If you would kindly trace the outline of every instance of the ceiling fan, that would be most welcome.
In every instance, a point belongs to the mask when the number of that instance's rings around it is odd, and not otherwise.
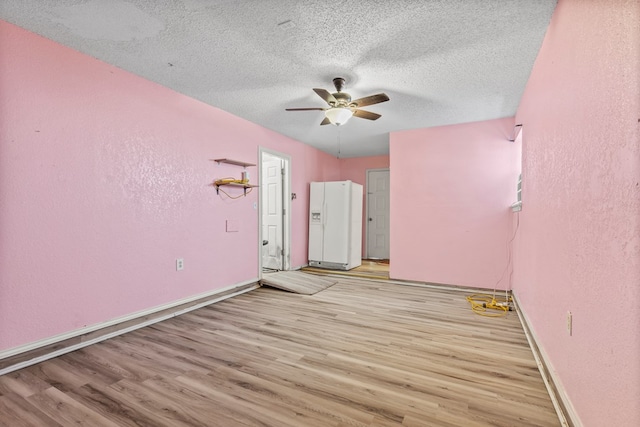
[[[351,96],[347,93],[342,91],[345,86],[345,78],[337,77],[332,80],[337,91],[333,94],[324,89],[314,88],[313,91],[321,97],[330,106],[327,108],[287,108],[286,111],[325,111],[325,118],[319,125],[333,124],[337,126],[343,125],[353,116],[370,120],[376,120],[382,116],[379,114],[359,109],[361,107],[381,103],[389,100],[389,98],[385,93],[381,93],[357,99],[352,101]]]

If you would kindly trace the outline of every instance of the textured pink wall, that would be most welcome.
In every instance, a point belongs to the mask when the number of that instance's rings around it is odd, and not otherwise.
[[[379,156],[373,156],[354,158],[345,158],[340,160],[341,180],[349,180],[363,185],[364,189],[363,206],[362,253],[364,257],[367,253],[366,248],[366,227],[367,223],[366,216],[367,212],[366,205],[366,191],[367,169],[380,169],[389,167],[389,155],[381,155]]]
[[[523,201],[515,262],[514,289],[541,345],[551,362],[577,413],[585,426],[640,426],[640,65],[640,3],[636,0],[560,0],[533,69],[517,114],[517,121],[523,123]],[[566,313],[573,313],[573,335],[569,336],[566,329]]]
[[[366,186],[366,171],[369,169],[376,169],[389,168],[389,155],[382,155],[378,156],[375,156],[340,159],[341,180],[349,180]]]
[[[209,184],[216,178],[240,174],[241,169],[209,161],[214,158],[227,157],[256,163],[259,144],[291,155],[293,180],[298,197],[292,208],[292,265],[306,264],[308,181],[339,178],[339,160],[275,133],[0,21],[0,316],[0,350],[13,347],[258,277],[258,219],[252,203],[257,202],[257,192],[235,201],[223,200]],[[238,220],[240,232],[226,233],[225,220]],[[175,258],[184,257],[185,271],[175,272]]]
[[[508,265],[507,243],[511,236],[511,212],[509,207],[515,200],[515,190],[518,172],[518,147],[508,140],[514,125],[512,118],[391,133],[390,140],[391,200],[390,271],[391,278],[466,286],[505,289],[508,285],[508,275],[505,270]]]

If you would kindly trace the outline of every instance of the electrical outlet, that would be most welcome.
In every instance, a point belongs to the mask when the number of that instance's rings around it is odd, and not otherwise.
[[[567,312],[566,320],[566,324],[567,330],[569,336],[572,336],[572,314],[569,310],[569,312]]]
[[[183,258],[179,258],[177,259],[176,260],[176,271],[180,271],[184,269],[184,260]]]

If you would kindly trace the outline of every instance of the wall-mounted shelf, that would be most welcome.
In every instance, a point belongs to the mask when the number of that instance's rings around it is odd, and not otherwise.
[[[234,165],[243,167],[245,168],[251,166],[256,166],[255,164],[231,159],[224,158],[220,159],[215,159],[213,160],[219,164],[222,163]]]
[[[247,193],[247,189],[258,187],[258,185],[253,185],[248,183],[248,177],[246,182],[239,182],[220,180],[214,181],[213,185],[216,189],[216,193],[219,194],[221,185],[222,186],[238,187],[243,188],[244,195],[245,197]],[[223,163],[242,167],[244,168],[252,166],[256,166],[255,164],[236,160],[225,158],[215,159],[213,160],[219,164]],[[243,180],[246,178],[245,175],[249,175],[245,172],[243,172]]]
[[[259,187],[256,185],[249,184],[230,182],[221,182],[223,183],[214,182],[213,185],[216,189],[216,193],[219,194],[219,187],[224,186],[239,187],[243,188],[244,193],[246,196],[246,192],[248,188],[252,188]]]

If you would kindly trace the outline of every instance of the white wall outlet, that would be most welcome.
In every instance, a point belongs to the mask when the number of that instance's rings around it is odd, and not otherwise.
[[[177,259],[176,260],[176,271],[180,271],[184,269],[184,260],[183,258],[179,258]]]
[[[572,336],[572,314],[569,310],[569,312],[567,312],[566,320],[566,324],[567,330],[569,336]]]

